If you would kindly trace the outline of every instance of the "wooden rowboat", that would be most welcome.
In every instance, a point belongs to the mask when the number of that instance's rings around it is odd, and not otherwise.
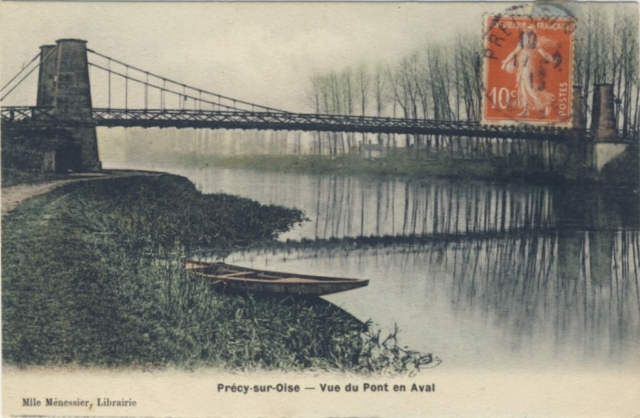
[[[307,296],[317,296],[330,294],[367,286],[370,280],[318,276],[297,274],[254,269],[231,265],[219,262],[213,263],[192,260],[188,260],[184,262],[186,269],[201,277],[213,280],[214,283],[223,285],[225,290],[257,292],[276,294]]]

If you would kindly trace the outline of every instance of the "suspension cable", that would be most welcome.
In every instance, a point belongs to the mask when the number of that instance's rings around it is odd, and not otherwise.
[[[134,78],[126,74],[121,73],[113,70],[109,70],[106,68],[96,64],[89,62],[88,65],[99,68],[103,70],[108,71],[116,75],[124,78],[141,84],[145,83],[144,81]],[[172,93],[179,97],[182,95],[179,91],[172,90],[165,87],[162,87],[149,83],[148,86],[155,88],[164,92]],[[201,102],[217,105],[217,106],[231,110],[244,110],[239,108],[219,103],[216,103],[202,98]],[[186,94],[185,93],[184,97],[196,100],[199,98]],[[169,80],[163,80],[163,85],[166,86],[167,81],[172,82]],[[162,102],[162,109],[166,105],[165,101]],[[287,112],[277,112],[280,113],[289,113]],[[274,110],[270,108],[264,108],[272,110]],[[207,93],[205,90],[203,93]]]
[[[14,76],[7,84],[0,89],[0,92],[5,90],[17,77],[37,59],[40,55],[40,53],[37,53],[35,57]]]
[[[128,83],[129,79],[128,74],[128,66],[125,71],[126,71],[125,84],[125,109],[128,109]]]
[[[12,89],[1,98],[0,97],[0,102],[2,101],[9,95],[34,71],[50,57],[54,51],[56,51],[58,47],[57,46],[51,50],[45,57],[15,85]]]
[[[128,64],[87,48],[87,51],[106,59],[113,61],[128,68],[144,73],[148,73],[150,75],[159,79],[167,81],[174,84],[178,86],[183,86],[187,87],[192,90],[196,91],[200,91],[206,94],[218,97],[219,99],[223,99],[232,101],[251,106],[252,105],[265,110],[270,111],[281,113],[290,113],[285,111],[244,101],[236,99],[226,96],[204,90],[188,86],[182,83],[177,82],[139,68]]]
[[[147,72],[146,77],[146,82],[144,86],[145,90],[145,111],[148,107],[148,93],[149,79],[149,75]]]
[[[109,70],[108,71],[108,107],[110,110],[111,106],[111,64],[111,60],[109,60],[108,63]]]
[[[166,84],[166,80],[163,80],[163,87],[161,90],[161,109],[164,110],[165,108],[165,96]]]

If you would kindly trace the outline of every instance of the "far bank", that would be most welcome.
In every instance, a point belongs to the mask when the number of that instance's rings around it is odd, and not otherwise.
[[[481,159],[470,159],[454,158],[448,155],[426,156],[417,157],[409,151],[398,150],[381,157],[368,157],[362,154],[327,156],[307,155],[273,155],[265,154],[243,155],[226,155],[186,153],[175,154],[172,158],[159,158],[163,161],[171,162],[190,167],[214,167],[276,172],[308,174],[349,175],[413,179],[444,178],[553,185],[562,184],[591,184],[604,186],[629,187],[636,189],[640,184],[640,170],[637,146],[631,146],[628,151],[612,159],[599,173],[587,167],[558,166],[550,169],[536,159],[524,160],[520,157],[516,160],[491,155]]]

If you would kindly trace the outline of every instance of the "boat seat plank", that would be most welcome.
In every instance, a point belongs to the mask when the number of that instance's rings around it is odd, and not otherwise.
[[[254,272],[248,271],[244,272],[237,272],[229,274],[219,275],[215,275],[219,278],[222,279],[238,277],[251,274]]]
[[[271,275],[263,273],[258,273],[257,276],[261,278],[270,279],[274,279],[276,280],[284,278],[281,276]]]

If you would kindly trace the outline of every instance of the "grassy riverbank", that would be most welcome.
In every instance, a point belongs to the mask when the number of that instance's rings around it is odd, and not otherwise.
[[[431,356],[401,349],[394,334],[385,339],[344,311],[321,299],[303,299],[224,294],[214,290],[209,283],[190,275],[180,265],[180,258],[196,248],[207,247],[218,256],[271,239],[305,219],[300,211],[274,206],[264,206],[249,200],[227,195],[200,195],[186,179],[173,176],[136,176],[72,184],[27,201],[2,220],[3,354],[5,364],[24,366],[69,364],[108,367],[163,367],[171,365],[189,368],[205,366],[233,369],[272,369],[287,370],[322,369],[361,372],[410,372],[431,362]]]

